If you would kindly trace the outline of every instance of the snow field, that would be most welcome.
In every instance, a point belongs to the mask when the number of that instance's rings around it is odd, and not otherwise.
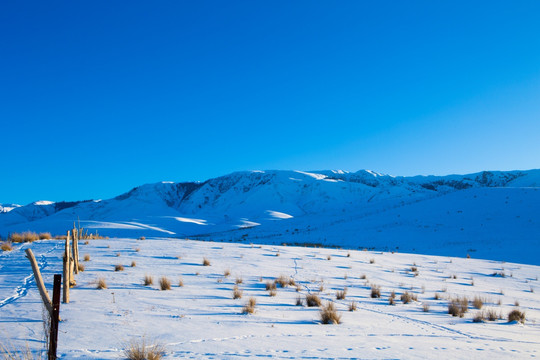
[[[76,276],[77,286],[71,289],[71,303],[61,305],[59,344],[60,359],[119,359],[126,343],[141,337],[164,344],[167,358],[222,359],[269,357],[281,359],[420,358],[535,358],[540,353],[540,312],[539,283],[540,267],[495,261],[395,253],[212,242],[157,238],[143,240],[131,239],[90,240],[88,245],[80,244],[80,255],[86,270]],[[22,348],[27,344],[36,354],[42,347],[41,304],[28,261],[24,256],[24,247],[31,246],[41,266],[47,288],[52,288],[52,274],[61,272],[62,242],[39,241],[31,244],[16,245],[14,251],[0,254],[0,330],[15,348]],[[526,324],[508,324],[506,320],[473,324],[472,320],[477,311],[471,304],[475,295],[485,300],[484,308],[494,309],[505,317],[515,306],[526,313]],[[299,295],[304,301],[307,294],[318,294],[324,303],[332,300],[342,318],[340,325],[324,325],[320,323],[319,308],[296,305]],[[470,309],[462,319],[448,314],[448,298],[468,296]],[[264,286],[281,275],[292,278],[298,286],[277,287],[276,296],[271,296]],[[257,300],[256,311],[251,315],[242,314],[242,308],[251,296]],[[418,300],[404,305],[399,297],[406,291],[417,296]],[[159,280],[163,275],[171,281],[171,290],[160,291]],[[380,285],[381,298],[371,298],[371,285]],[[109,288],[96,290],[96,280],[104,277]],[[233,300],[233,289],[236,284],[242,292],[242,298]],[[145,274],[154,277],[154,285],[143,286]],[[347,288],[345,299],[336,300],[336,292]],[[391,291],[396,293],[395,305],[388,305]],[[347,311],[352,300],[357,304],[356,312]],[[116,265],[124,265],[124,271],[115,271]],[[203,266],[203,258],[210,260],[210,266]],[[84,254],[90,255],[90,261],[83,261]],[[427,302],[430,311],[422,311]]]

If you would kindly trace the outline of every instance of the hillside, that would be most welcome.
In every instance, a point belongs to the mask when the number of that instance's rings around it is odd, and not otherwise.
[[[9,232],[30,230],[63,233],[75,219],[79,219],[84,227],[108,236],[161,236],[277,244],[286,243],[311,243],[352,248],[403,251],[429,254],[478,257],[539,264],[540,260],[532,255],[540,249],[540,170],[477,173],[465,175],[398,177],[362,170],[354,173],[339,171],[261,171],[239,172],[201,182],[179,183],[165,182],[140,186],[112,199],[53,203],[41,200],[25,206],[6,205],[0,213],[0,234],[6,236]]]

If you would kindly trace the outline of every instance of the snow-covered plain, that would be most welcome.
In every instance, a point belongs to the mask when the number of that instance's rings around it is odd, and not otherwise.
[[[120,359],[126,342],[144,337],[165,345],[167,359],[229,359],[252,358],[303,359],[397,358],[402,359],[450,358],[463,359],[533,358],[540,356],[540,266],[485,260],[400,253],[233,243],[161,238],[146,239],[112,238],[80,245],[81,263],[85,264],[85,271],[76,276],[77,284],[71,291],[71,303],[61,305],[61,321],[59,335],[59,353],[61,359]],[[54,273],[61,273],[62,241],[38,241],[31,244],[16,245],[13,251],[0,253],[0,329],[3,341],[8,341],[14,349],[28,346],[36,355],[42,347],[42,305],[23,249],[31,246],[42,269],[46,285],[50,290]],[[505,317],[510,310],[518,308],[526,313],[525,325],[504,320],[473,324],[472,319],[478,310],[471,308],[462,319],[447,314],[448,298],[453,296],[482,297],[485,302],[484,308],[494,309]],[[320,324],[318,308],[295,305],[297,297],[320,292],[320,297],[325,301],[334,301],[343,322],[337,326]],[[282,275],[291,276],[299,287],[278,288],[274,298],[265,289],[265,283]],[[256,313],[248,315],[241,314],[242,307],[251,295],[257,299]],[[172,290],[162,292],[157,286],[160,276],[167,276],[172,282]],[[406,291],[416,294],[418,301],[403,305],[399,298]],[[232,292],[237,278],[241,278],[242,299],[232,299]],[[370,298],[370,287],[374,284],[381,286],[381,298]],[[108,289],[98,290],[95,283],[100,276],[106,279]],[[155,285],[143,286],[144,275],[154,276]],[[335,292],[348,288],[345,300],[336,300]],[[388,299],[391,291],[396,293],[396,305],[389,305]],[[357,311],[347,311],[352,300],[357,303]],[[114,271],[117,264],[125,265],[125,271]],[[211,266],[202,266],[204,256],[210,260]],[[423,312],[423,303],[429,304],[429,312]],[[90,255],[90,261],[81,261],[85,254]],[[411,267],[417,267],[418,275],[414,275]],[[231,276],[223,276],[230,269]],[[177,286],[181,278],[184,286]]]

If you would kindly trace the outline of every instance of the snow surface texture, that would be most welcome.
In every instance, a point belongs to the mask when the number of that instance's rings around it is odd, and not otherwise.
[[[8,205],[0,211],[0,235],[6,236],[9,232],[31,230],[62,234],[78,217],[83,227],[107,236],[141,237],[160,236],[268,244],[290,244],[313,243],[357,249],[371,249],[464,257],[468,252],[472,257],[535,264],[540,263],[540,170],[497,172],[484,172],[466,175],[397,177],[362,170],[355,173],[340,171],[262,171],[240,172],[198,183],[177,183],[165,182],[143,185],[110,200],[54,203],[40,201],[24,206]]]
[[[537,358],[540,354],[540,305],[539,266],[473,259],[408,254],[266,245],[235,244],[160,238],[142,240],[116,239],[94,240],[80,246],[81,262],[87,268],[76,277],[77,285],[71,289],[71,303],[62,305],[58,352],[61,359],[120,359],[126,343],[145,337],[150,344],[157,342],[165,346],[165,359],[229,359],[269,357],[279,359],[349,359],[353,358],[462,359]],[[0,327],[3,342],[16,349],[28,347],[36,356],[42,348],[42,304],[23,249],[31,247],[40,265],[46,286],[51,290],[53,273],[61,273],[63,241],[47,240],[15,245],[14,251],[0,253]],[[324,303],[333,301],[343,322],[338,325],[321,325],[318,307],[296,306],[296,300],[310,294],[319,294]],[[471,320],[480,311],[473,308],[471,301],[476,295],[484,300],[483,310],[491,309],[505,317],[513,308],[526,312],[526,324],[508,323],[505,318],[476,324]],[[448,298],[468,296],[470,309],[462,319],[448,314]],[[276,297],[265,290],[265,284],[281,275],[292,278],[298,286],[278,287]],[[255,297],[257,302],[255,314],[242,314],[242,308],[249,297]],[[173,285],[170,291],[160,291],[158,283],[160,276],[167,276]],[[234,283],[241,278],[242,299],[232,299]],[[406,291],[417,296],[417,300],[405,305],[399,298]],[[371,298],[371,285],[380,285],[381,298]],[[96,290],[96,280],[102,276],[106,281],[108,289]],[[144,275],[154,276],[154,285],[143,286]],[[346,288],[346,299],[336,300],[336,292]],[[388,305],[391,291],[396,292],[395,305]],[[358,309],[351,313],[348,308],[353,300]],[[113,271],[117,264],[124,265],[125,271]],[[211,262],[210,266],[202,266],[204,256]],[[429,312],[423,312],[423,304],[429,304]],[[85,254],[90,255],[90,261],[81,261]]]

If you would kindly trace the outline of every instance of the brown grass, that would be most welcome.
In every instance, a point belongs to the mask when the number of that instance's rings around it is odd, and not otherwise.
[[[52,239],[52,237],[50,233],[48,232],[42,232],[44,233],[39,233],[39,239],[42,240],[48,240]]]
[[[115,266],[115,271],[124,271],[124,266],[120,264],[116,265]]]
[[[243,278],[241,277],[236,277],[235,282],[235,284],[242,284],[243,282]]]
[[[318,295],[314,294],[307,294],[306,297],[306,303],[308,307],[317,307],[321,306],[321,300]]]
[[[303,306],[303,301],[302,297],[298,296],[296,299],[296,306]]]
[[[4,242],[0,247],[2,251],[12,251],[13,249],[12,244],[11,246],[11,242]]]
[[[89,254],[85,254],[83,258],[84,261],[90,261],[90,255]]]
[[[290,278],[284,275],[281,275],[273,282],[283,288],[288,286],[290,282]]]
[[[210,260],[205,257],[203,259],[203,266],[210,266],[211,264]]]
[[[96,288],[99,289],[107,289],[107,286],[105,278],[101,277],[97,279],[96,284]]]
[[[375,263],[375,259],[371,258],[373,259],[370,259],[369,263],[370,261],[370,264],[374,264]]]
[[[15,243],[28,242],[32,242],[38,240],[39,240],[39,236],[37,233],[29,231],[25,231],[27,232],[17,233],[13,233],[9,236],[8,240]]]
[[[231,273],[230,269],[226,269],[224,272],[224,277],[227,277],[231,275]]]
[[[422,308],[423,312],[429,312],[430,307],[429,303],[425,302],[422,304]]]
[[[269,290],[269,296],[271,297],[275,297],[277,295],[277,291],[276,289],[273,289]]]
[[[160,289],[164,291],[167,290],[171,290],[171,283],[169,279],[167,277],[163,276],[159,279]]]
[[[242,313],[245,314],[252,314],[255,312],[256,308],[256,300],[254,297],[250,297],[245,305],[242,310]]]
[[[344,290],[338,291],[336,291],[336,299],[339,300],[344,300],[346,297],[347,292],[347,288],[344,288]]]
[[[328,302],[320,311],[320,317],[322,324],[340,324],[341,322],[341,315],[339,315],[335,307],[334,303],[330,302]]]
[[[233,299],[238,299],[242,298],[243,291],[237,286],[234,286],[233,291]]]
[[[477,309],[481,309],[484,304],[484,299],[478,296],[475,296],[472,302],[473,306]]]
[[[183,287],[184,285],[183,279],[181,278],[179,278],[178,285],[179,287]]]
[[[148,286],[153,284],[154,283],[154,279],[153,276],[149,275],[145,275],[143,282],[144,280],[144,286]]]
[[[508,322],[511,322],[516,321],[520,323],[525,323],[525,313],[519,310],[515,309],[516,310],[512,310],[508,315]]]
[[[85,267],[84,264],[80,263],[78,265],[78,270],[79,272],[83,272],[85,271]]]
[[[407,291],[405,291],[401,296],[400,298],[403,303],[406,304],[407,304],[412,301],[417,301],[417,296],[414,294]]]
[[[357,309],[357,303],[354,301],[353,301],[349,304],[348,309],[348,310],[352,312],[352,311],[356,311]]]
[[[142,236],[138,239],[141,240],[145,240],[146,239],[145,236]]]
[[[381,294],[380,290],[380,286],[375,284],[371,286],[371,298],[380,298]]]
[[[138,342],[134,340],[127,344],[126,348],[124,351],[124,356],[129,360],[158,360],[162,359],[164,354],[165,350],[164,346],[160,344],[152,344],[150,345],[146,344],[146,340],[144,338]]]
[[[132,267],[136,267],[137,263],[136,265],[136,261],[132,261],[130,266]]]
[[[468,310],[468,299],[465,297],[461,298],[457,297],[452,299],[451,299],[448,305],[448,313],[456,317],[463,317],[464,315]]]
[[[276,288],[276,284],[275,282],[267,281],[265,285],[265,289],[268,291],[277,289]]]

